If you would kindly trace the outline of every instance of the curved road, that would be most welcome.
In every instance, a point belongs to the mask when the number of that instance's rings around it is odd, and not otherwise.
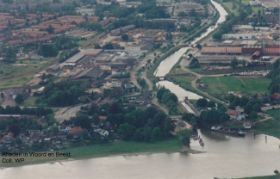
[[[206,76],[209,77],[218,77],[226,75],[227,74],[220,74],[208,75],[204,75],[197,73],[193,71],[188,68],[185,67],[189,65],[187,64],[183,64],[184,61],[182,60],[180,64],[181,70],[187,73],[192,74],[195,78],[195,79],[191,81],[191,86],[197,91],[204,96],[216,102],[227,106],[228,104],[225,102],[213,96],[206,92],[199,89],[196,84],[197,80],[201,79],[201,78]]]

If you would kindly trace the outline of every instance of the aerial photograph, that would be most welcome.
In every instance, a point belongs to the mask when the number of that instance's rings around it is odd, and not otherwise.
[[[280,0],[0,0],[0,179],[280,179]]]

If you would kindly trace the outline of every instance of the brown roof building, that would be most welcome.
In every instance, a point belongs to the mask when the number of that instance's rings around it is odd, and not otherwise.
[[[261,55],[275,56],[280,55],[280,47],[278,46],[264,47],[264,48],[260,46],[244,47],[215,47],[205,46],[207,47],[203,47],[201,51],[202,54],[206,54],[227,55],[252,55],[257,52]]]
[[[201,51],[202,54],[223,54],[234,55],[238,55],[242,54],[242,48],[240,47],[203,47]]]
[[[280,47],[270,47],[268,48],[264,48],[263,53],[263,54],[268,55],[280,55]]]

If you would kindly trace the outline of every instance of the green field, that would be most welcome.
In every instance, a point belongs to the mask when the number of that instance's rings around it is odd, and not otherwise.
[[[167,80],[171,81],[179,85],[185,89],[189,90],[194,91],[193,86],[192,88],[191,81],[192,81],[196,78],[195,77],[190,75],[168,75],[167,78]]]
[[[24,85],[31,80],[34,76],[34,75],[47,67],[52,63],[53,63],[53,60],[25,60],[18,64],[9,64],[1,63],[0,66],[0,88],[16,87]]]
[[[234,3],[234,0],[230,1],[220,0],[218,1],[221,2],[224,7],[227,11],[236,15],[240,14],[239,13],[238,9],[238,5],[235,1]]]
[[[37,97],[33,96],[29,96],[28,98],[24,100],[23,105],[24,106],[28,107],[33,106],[37,105],[36,104]]]
[[[254,13],[258,13],[258,11],[263,11],[266,9],[264,7],[260,6],[253,6],[252,9]],[[251,0],[242,0],[241,2],[246,5],[250,5],[249,4]]]
[[[221,2],[226,9],[227,10],[231,13],[235,13],[233,14],[238,15],[239,13],[238,9],[239,7],[239,0],[229,0],[231,1],[225,0],[219,0],[217,1]],[[260,9],[260,11],[264,11],[265,8],[264,8],[260,6],[254,6],[252,7],[253,13],[257,13]],[[244,5],[249,5],[249,4],[251,0],[241,0],[240,2]]]
[[[262,94],[268,92],[268,87],[270,83],[270,80],[266,78],[262,77],[249,77],[229,76],[223,76],[221,77],[204,77],[201,79],[203,83],[207,84],[209,86],[204,90],[207,92],[212,95],[219,97],[222,95],[226,95],[229,91],[231,91],[247,95],[260,94]]]
[[[280,138],[280,109],[274,109],[276,110],[272,110],[268,111],[268,114],[272,116],[274,118],[268,121],[257,124],[256,129],[262,133],[263,133],[274,136]]]

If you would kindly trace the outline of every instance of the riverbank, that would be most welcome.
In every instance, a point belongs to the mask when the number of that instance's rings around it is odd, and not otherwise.
[[[279,179],[280,177],[279,175],[272,175],[270,176],[264,176],[252,177],[240,178],[236,178],[239,179]]]
[[[192,141],[191,148],[200,151],[205,152],[200,154],[189,154],[185,155],[179,152],[171,153],[159,152],[161,153],[151,153],[153,152],[124,155],[114,155],[106,157],[98,157],[94,158],[86,157],[76,160],[72,160],[65,162],[50,162],[42,164],[19,167],[5,168],[0,171],[0,178],[11,178],[15,179],[30,178],[42,179],[51,177],[54,178],[64,178],[71,179],[82,178],[84,179],[99,178],[113,179],[118,178],[124,179],[163,178],[177,178],[200,179],[229,176],[226,178],[240,178],[244,176],[261,176],[269,174],[273,175],[273,171],[280,168],[279,163],[280,159],[278,146],[279,140],[267,135],[267,143],[265,143],[265,135],[260,135],[257,137],[249,136],[245,138],[234,138],[230,137],[223,139],[218,138],[214,136],[199,133],[205,144],[204,148],[199,145],[197,141]],[[191,173],[191,175],[186,175],[186,173]],[[223,160],[227,160],[226,164]]]
[[[181,149],[181,145],[177,139],[171,139],[169,140],[152,143],[132,142],[118,141],[120,142],[118,142],[106,144],[93,145],[77,147],[64,150],[65,152],[69,152],[72,154],[72,158],[77,159],[77,158],[100,157],[109,155],[124,154],[131,154],[155,152],[168,152],[166,153],[179,151]]]
[[[269,120],[261,123],[258,123],[256,126],[256,130],[260,133],[262,133],[270,135],[276,137],[280,139],[280,109],[273,109],[266,112],[273,118]]]
[[[145,153],[158,153],[162,152],[167,153],[179,152],[182,147],[179,141],[176,138],[152,143],[132,142],[120,141],[112,143],[104,144],[96,144],[69,148],[61,151],[65,153],[70,153],[71,157],[70,158],[66,157],[24,157],[24,161],[20,163],[9,163],[3,164],[3,162],[0,163],[0,167],[16,167],[24,165],[37,164],[42,163],[62,161],[74,159],[76,160],[88,158],[93,158],[106,156],[119,155],[126,155],[131,154],[135,155]],[[1,157],[1,161],[4,159]],[[47,152],[50,153],[52,152]]]
[[[179,62],[181,58],[185,53],[185,52],[191,48],[192,47],[185,47],[181,48],[172,54],[162,61],[161,62],[155,71],[154,76],[161,78],[166,77],[174,67]],[[204,33],[200,34],[200,36],[196,38],[189,44],[194,45],[210,35],[211,34],[216,30],[218,29],[219,25],[225,21],[228,14],[220,4],[212,0],[211,1],[211,3],[219,13],[219,17],[214,26],[210,26]],[[168,86],[170,87],[162,85],[171,91],[173,93],[179,98],[181,98],[178,96],[181,96],[177,91],[176,92],[174,87],[172,90],[170,86],[175,86],[177,85],[171,82],[167,84],[170,85]],[[189,96],[184,96],[184,98],[187,97]]]

